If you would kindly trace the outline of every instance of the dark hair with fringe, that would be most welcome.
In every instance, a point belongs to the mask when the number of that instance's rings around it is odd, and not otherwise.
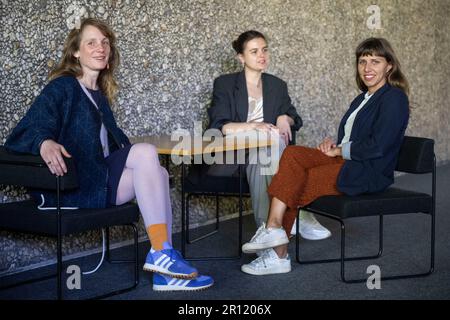
[[[355,52],[356,60],[356,67],[358,64],[359,58],[362,56],[380,56],[385,58],[388,63],[392,66],[387,75],[387,82],[391,85],[400,89],[407,95],[409,95],[409,85],[407,80],[403,73],[402,74],[400,63],[393,50],[389,42],[383,38],[368,38],[359,44]],[[356,82],[360,91],[368,91],[367,87],[361,79],[357,67],[356,68]]]

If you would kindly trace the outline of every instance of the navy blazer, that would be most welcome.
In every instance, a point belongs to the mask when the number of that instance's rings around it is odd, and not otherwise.
[[[223,75],[214,80],[213,97],[211,106],[208,110],[209,120],[210,118],[209,128],[215,128],[221,130],[224,125],[231,122],[246,122],[248,114],[248,95],[245,76],[245,72],[243,72]],[[302,125],[302,119],[298,114],[289,97],[286,83],[282,80],[270,74],[262,73],[263,107],[264,122],[275,124],[278,116],[286,114],[294,120],[294,128],[297,132]]]
[[[100,132],[102,120],[107,130],[110,152],[130,144],[125,134],[118,128],[106,97],[102,96],[98,110],[85,93],[76,78],[69,76],[61,76],[48,83],[7,139],[5,147],[13,151],[39,155],[40,143],[47,139],[52,139],[65,147],[74,159],[79,181],[79,189],[71,192],[62,193],[62,205],[67,206],[85,208],[102,208],[107,206],[107,191],[108,169],[104,157],[100,139]],[[45,206],[55,206],[56,200],[55,193],[41,191],[45,198]]]
[[[386,84],[376,91],[363,108],[358,112],[353,125],[350,139],[351,143],[350,152],[351,160],[346,160],[338,176],[337,185],[339,191],[349,195],[355,195],[365,193],[379,192],[385,189],[394,182],[394,171],[397,163],[398,155],[409,119],[409,105],[408,98],[404,92],[398,88]],[[354,99],[340,123],[337,142],[340,143],[344,135],[344,126],[349,116],[363,101],[365,92]]]

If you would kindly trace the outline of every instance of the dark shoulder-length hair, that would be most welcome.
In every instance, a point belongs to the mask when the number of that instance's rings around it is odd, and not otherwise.
[[[74,54],[79,50],[82,34],[84,30],[87,26],[93,26],[100,30],[103,35],[108,38],[110,45],[110,54],[108,62],[108,67],[100,72],[98,80],[98,86],[108,99],[109,103],[112,105],[117,95],[118,89],[118,84],[115,75],[115,71],[119,65],[120,61],[120,56],[116,44],[116,38],[111,28],[104,22],[95,18],[87,18],[81,21],[80,28],[75,28],[70,32],[65,41],[62,57],[55,69],[50,72],[49,77],[50,80],[67,75],[78,77],[83,76],[82,68]]]
[[[400,89],[407,95],[409,95],[409,85],[407,80],[403,73],[402,74],[400,63],[393,50],[389,42],[383,38],[368,38],[360,43],[356,49],[355,53],[356,59],[356,66],[358,66],[358,61],[361,56],[368,56],[368,55],[384,57],[388,63],[392,66],[391,70],[387,73],[387,82],[391,85]],[[356,83],[361,91],[368,91],[367,87],[361,79],[358,73],[358,68],[356,67]]]

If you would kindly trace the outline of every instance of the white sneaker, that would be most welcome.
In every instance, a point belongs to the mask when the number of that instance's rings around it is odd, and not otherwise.
[[[247,253],[255,253],[262,250],[271,248],[275,247],[289,243],[289,240],[284,229],[282,228],[266,228],[264,222],[258,229],[255,234],[250,241],[242,246],[242,252]]]
[[[325,239],[331,236],[331,232],[326,228],[320,224],[312,213],[302,210],[300,212],[300,219],[299,223],[300,227],[300,234],[304,239],[311,240],[320,240]],[[294,224],[291,230],[291,235],[296,235],[296,221],[294,221]]]
[[[291,265],[289,256],[287,254],[286,258],[279,258],[275,251],[272,248],[261,251],[261,256],[255,259],[250,263],[242,265],[240,270],[245,273],[255,275],[264,275],[273,274],[286,273],[291,271]]]

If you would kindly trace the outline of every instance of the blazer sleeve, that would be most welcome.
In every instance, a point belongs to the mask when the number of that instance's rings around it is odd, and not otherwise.
[[[41,143],[48,138],[57,141],[61,129],[62,117],[62,111],[65,91],[63,86],[54,81],[47,85],[36,99],[23,118],[19,122],[8,137],[5,143],[5,147],[13,151],[39,155],[40,147]]]
[[[281,111],[280,115],[287,115],[293,119],[294,123],[293,128],[297,131],[301,128],[303,124],[302,119],[292,104],[291,99],[288,93],[288,90],[287,85],[284,81],[282,87],[281,93],[282,91],[282,98]]]
[[[398,141],[398,137],[402,134],[406,128],[409,116],[409,104],[407,96],[402,92],[394,91],[386,95],[381,103],[378,116],[372,128],[372,132],[369,136],[362,139],[353,139],[350,148],[350,155],[352,160],[361,161],[373,159],[382,157],[386,155]]]
[[[210,122],[209,127],[221,130],[224,125],[228,123],[232,122],[231,102],[227,93],[226,87],[223,80],[219,77],[220,78],[215,79],[213,87],[213,96],[211,106],[208,110],[209,120]]]

